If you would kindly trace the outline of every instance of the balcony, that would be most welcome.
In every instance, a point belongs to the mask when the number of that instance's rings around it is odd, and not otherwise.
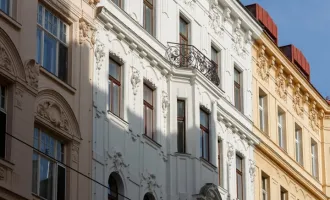
[[[166,57],[169,62],[177,68],[192,69],[196,69],[200,71],[204,76],[217,86],[219,86],[220,82],[220,80],[218,76],[218,70],[217,64],[212,61],[209,59],[193,45],[180,44],[176,43],[168,43],[168,46],[166,50]]]

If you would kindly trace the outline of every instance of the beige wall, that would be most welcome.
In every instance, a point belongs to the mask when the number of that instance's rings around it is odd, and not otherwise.
[[[255,154],[257,170],[256,185],[256,199],[261,199],[261,174],[263,173],[269,176],[270,186],[270,199],[279,199],[280,187],[284,187],[289,192],[289,199],[327,199],[323,190],[325,172],[324,165],[327,166],[324,162],[323,145],[323,125],[322,120],[324,115],[324,111],[327,107],[324,100],[316,93],[307,80],[302,77],[292,64],[284,56],[269,39],[264,36],[255,45],[253,56],[253,96],[254,132],[261,140],[261,144],[256,150]],[[295,135],[295,128],[296,124],[302,129],[303,159],[303,166],[296,162]],[[263,133],[260,129],[259,102],[259,94],[260,88],[266,95],[266,129]],[[284,129],[286,145],[285,149],[279,148],[278,123],[278,114],[279,108],[283,110],[285,114],[285,125]],[[318,178],[312,177],[311,152],[311,138],[318,144]],[[265,55],[262,54],[264,49]]]
[[[8,16],[0,10],[0,84],[6,86],[6,94],[7,132],[32,146],[34,127],[37,125],[48,131],[54,137],[64,141],[65,155],[64,164],[90,177],[91,167],[92,108],[92,71],[91,67],[93,63],[93,26],[92,28],[95,5],[83,0],[76,0],[40,1],[44,6],[69,25],[68,82],[65,83],[35,62],[36,54],[36,44],[37,10],[38,0],[13,0],[12,6],[13,12]],[[0,159],[0,199],[41,199],[36,195],[32,195],[32,159],[33,149],[14,139],[7,137],[6,144],[6,159]],[[91,181],[66,167],[66,199],[90,199]]]

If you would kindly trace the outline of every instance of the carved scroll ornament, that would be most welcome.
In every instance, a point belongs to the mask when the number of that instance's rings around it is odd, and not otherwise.
[[[276,78],[276,89],[275,89],[277,94],[284,100],[288,99],[287,98],[287,89],[286,78],[283,71],[284,67],[282,66],[281,65],[278,69],[277,75]]]
[[[60,106],[56,104],[56,103],[49,100],[48,100],[39,104],[37,108],[37,115],[49,122],[55,127],[67,132],[69,131],[69,126],[68,119],[65,113],[60,107]]]

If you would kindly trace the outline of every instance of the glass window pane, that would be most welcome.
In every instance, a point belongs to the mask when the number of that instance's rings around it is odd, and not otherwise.
[[[240,109],[240,89],[236,87],[235,86],[234,93],[235,107],[239,109]]]
[[[109,64],[109,75],[110,75],[117,80],[120,81],[120,67],[117,63],[110,59]]]
[[[240,73],[235,67],[234,72],[234,81],[239,84],[240,84]]]
[[[60,40],[64,42],[65,44],[66,42],[66,26],[61,20],[60,23]]]
[[[207,113],[206,113],[202,110],[200,110],[200,124],[206,128],[208,129],[209,127],[209,121],[208,117],[209,117]]]
[[[218,64],[218,54],[217,50],[213,47],[211,47],[211,60],[217,64]]]
[[[39,129],[35,128],[34,131],[34,143],[33,144],[34,148],[38,149],[39,147]]]
[[[178,152],[185,152],[185,125],[184,121],[179,121],[177,122],[178,134],[177,132],[178,136],[177,142],[178,144]]]
[[[243,198],[243,187],[242,176],[239,174],[237,174],[237,196],[239,200],[242,200]]]
[[[185,102],[183,101],[176,101],[178,102],[177,105],[177,116],[180,117],[184,117],[185,115]]]
[[[188,37],[187,28],[188,24],[181,18],[180,19],[180,33],[185,36]]]
[[[146,125],[146,135],[150,137],[151,139],[153,135],[152,134],[153,130],[152,121],[153,123],[152,119],[153,120],[152,116],[153,114],[152,110],[147,107],[146,108],[146,120],[145,118],[146,122],[145,121]]]
[[[42,36],[42,32],[38,27],[37,30],[37,49],[36,60],[40,65],[41,63],[41,52]]]
[[[201,129],[200,134],[200,154],[202,158],[204,154],[203,149],[203,132]]]
[[[67,75],[68,57],[68,50],[66,46],[61,43],[59,45],[59,51],[58,68],[58,76],[62,81],[67,82]]]
[[[65,200],[65,184],[66,186],[65,182],[66,178],[65,179],[66,175],[65,168],[61,166],[58,166],[57,173],[57,200]]]
[[[151,90],[148,86],[144,85],[144,91],[143,89],[144,95],[144,100],[150,104],[153,105],[153,93],[152,88]]]
[[[118,86],[115,84],[113,84],[112,99],[112,112],[118,116],[119,116],[120,110],[119,100],[120,98],[120,90],[119,86]]]
[[[208,148],[209,150],[208,144],[209,142],[208,135],[205,131],[203,134],[203,150],[204,154],[203,155],[204,159],[208,160]]]
[[[40,190],[40,196],[48,200],[52,200],[53,194],[53,163],[46,159],[42,157],[40,157],[40,170],[39,174],[40,176],[39,180]]]
[[[238,156],[236,156],[236,169],[240,171],[241,173],[242,171],[242,159]]]
[[[39,165],[38,160],[38,155],[35,153],[33,153],[32,168],[32,192],[36,194],[38,194],[37,186],[38,184],[38,163]]]
[[[43,63],[43,67],[47,69],[50,72],[54,74],[56,74],[56,44],[57,42],[53,37],[46,33],[44,33],[44,49],[43,47],[44,52]]]
[[[149,8],[146,4],[145,7],[145,17],[144,21],[145,25],[145,29],[146,29],[148,33],[153,34],[152,25],[152,21],[153,21],[152,19],[153,15],[152,17],[152,12],[153,12],[151,8]]]
[[[56,36],[58,36],[58,27],[57,29],[58,26],[57,21],[58,23],[58,18],[53,15],[52,28],[51,32]]]
[[[9,14],[9,0],[0,0],[0,8],[4,13]]]
[[[111,92],[112,94],[112,90],[111,87],[112,89],[112,84],[113,84],[111,80],[109,80],[108,83],[108,101],[109,111],[113,112],[112,111],[111,109],[112,99],[112,95]]]
[[[42,21],[43,11],[42,7],[43,9],[42,5],[38,4],[38,10],[37,19],[37,23],[42,26]]]

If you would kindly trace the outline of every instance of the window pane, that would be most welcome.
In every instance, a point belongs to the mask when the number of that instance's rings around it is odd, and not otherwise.
[[[153,105],[153,92],[148,86],[144,85],[144,91],[143,89],[144,95],[144,100],[150,104]]]
[[[240,84],[240,72],[236,69],[234,69],[234,81],[239,84]]]
[[[9,14],[9,0],[0,0],[0,8],[4,13]]]
[[[200,130],[200,153],[201,157],[205,157],[202,155],[204,155],[203,148],[203,134],[204,134],[202,130]]]
[[[42,26],[42,21],[43,11],[42,7],[43,9],[42,5],[38,4],[38,8],[37,19],[37,23]]]
[[[120,94],[120,90],[119,86],[118,86],[115,84],[113,84],[112,99],[112,112],[118,116],[119,116],[120,112],[119,100]]]
[[[65,200],[65,176],[66,178],[65,168],[61,166],[58,166],[57,173],[57,200]]]
[[[34,143],[33,144],[34,148],[39,149],[39,129],[35,128],[34,131]]]
[[[42,36],[42,32],[38,27],[37,29],[37,50],[36,54],[37,53],[36,57],[36,61],[39,63],[41,63],[41,50]]]
[[[185,115],[185,102],[183,101],[177,101],[177,117],[184,117]]]
[[[47,69],[50,72],[54,74],[56,74],[56,41],[53,37],[46,33],[44,33],[44,52],[43,63],[43,67]]]
[[[185,125],[184,121],[179,121],[177,122],[178,134],[178,142],[177,140],[178,146],[178,152],[185,152]]]
[[[152,119],[152,117],[153,113],[151,109],[147,107],[146,108],[145,118],[146,122],[145,120],[146,130],[146,135],[150,137],[151,139],[153,135],[152,134],[153,129],[152,124],[153,117]]]
[[[56,157],[58,161],[63,162],[64,162],[64,144],[61,143],[57,141],[57,157]]]
[[[234,93],[235,107],[240,110],[241,106],[240,105],[240,89],[236,87],[235,86]]]
[[[40,157],[40,176],[39,180],[40,190],[40,196],[47,199],[48,200],[52,200],[53,192],[53,163],[46,159],[42,157]]]
[[[5,88],[4,86],[0,86],[0,108],[4,110],[5,110],[5,103],[6,99],[5,98],[6,96],[5,91],[6,93]]]
[[[5,148],[6,140],[6,114],[0,111],[0,156],[1,158],[5,158],[5,154],[6,150],[5,152],[6,146]]]
[[[32,172],[33,170],[32,175],[32,192],[36,194],[38,194],[37,186],[38,184],[38,156],[35,152],[34,154],[33,152],[32,169],[33,167]]]
[[[243,200],[243,183],[242,176],[239,174],[237,174],[237,197],[239,200]]]
[[[117,80],[120,81],[120,67],[117,63],[110,59],[109,64],[109,75],[110,75]]]
[[[188,24],[181,18],[180,19],[180,34],[184,35],[184,36],[188,37],[187,28]]]
[[[200,124],[206,128],[208,129],[209,127],[209,121],[208,117],[209,117],[207,113],[206,113],[202,110],[200,110]]]
[[[61,20],[60,23],[60,40],[64,42],[65,44],[66,42],[66,26]]]
[[[121,0],[112,0],[117,6],[121,7]]]
[[[213,47],[211,47],[211,60],[217,64],[218,64],[218,51]]]
[[[242,171],[242,159],[238,156],[236,156],[236,169],[240,171],[241,173]]]
[[[153,12],[151,8],[149,8],[146,4],[145,7],[145,20],[144,18],[145,22],[144,20],[145,25],[145,29],[146,29],[148,33],[153,34],[152,25],[152,21],[153,21],[152,19],[153,15],[152,17],[152,12]]]
[[[58,76],[62,81],[67,82],[67,75],[68,57],[68,51],[67,47],[60,43],[59,46],[59,52],[58,69]]]

